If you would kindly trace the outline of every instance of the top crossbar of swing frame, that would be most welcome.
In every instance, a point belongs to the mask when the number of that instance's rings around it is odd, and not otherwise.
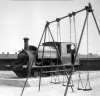
[[[50,22],[47,22],[47,26],[48,25],[52,23],[61,21],[61,20],[66,18],[69,17],[75,16],[76,14],[81,12],[85,10],[89,12],[93,11],[92,8],[91,4],[89,2],[88,6],[84,6],[86,7],[78,11],[70,13],[69,14],[65,16],[60,18],[55,18],[57,19]]]

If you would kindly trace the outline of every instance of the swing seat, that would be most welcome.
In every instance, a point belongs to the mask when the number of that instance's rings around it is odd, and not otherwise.
[[[83,90],[85,89],[79,88],[76,89],[79,90]]]
[[[83,89],[83,91],[89,91],[93,89],[91,88],[87,89]]]
[[[67,87],[75,87],[73,86],[75,85],[71,84]],[[66,86],[66,84],[61,85],[64,86]]]
[[[59,84],[60,82],[61,81],[57,82],[52,82],[54,81],[50,82],[51,83],[55,84]]]

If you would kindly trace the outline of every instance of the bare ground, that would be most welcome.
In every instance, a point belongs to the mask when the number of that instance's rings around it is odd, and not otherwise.
[[[39,85],[38,87],[39,79],[39,78],[30,78],[27,80],[31,80],[29,79],[33,80],[34,83],[34,86],[29,87],[25,87],[25,89],[22,96],[64,96],[66,86],[62,86],[63,82],[63,76],[59,76],[60,83],[56,84],[50,83],[51,80],[51,77],[45,77],[41,78],[41,83],[40,92],[39,89]],[[78,84],[78,72],[74,73],[72,78],[74,86],[74,88],[73,86],[74,92],[72,92],[72,90],[69,86],[68,91],[68,92],[66,96],[100,96],[100,71],[91,71],[93,72],[89,72],[90,78],[90,83],[92,90],[86,91],[81,90],[77,90]],[[0,96],[20,96],[23,87],[9,86],[5,84],[0,84]],[[1,71],[0,74],[0,78],[3,78],[8,79],[6,78],[16,79],[14,78],[18,79],[14,73],[10,71],[9,72],[7,71]],[[85,87],[86,82],[87,72],[81,72],[81,77],[84,87]],[[80,89],[81,87],[81,82],[80,84]],[[53,80],[54,80],[54,76],[52,79]],[[64,80],[66,83],[65,77]],[[67,84],[65,83],[64,83],[65,85]],[[87,88],[88,90],[88,85]],[[35,82],[34,80],[35,79]]]

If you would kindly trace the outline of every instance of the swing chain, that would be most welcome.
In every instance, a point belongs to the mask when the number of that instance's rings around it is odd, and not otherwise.
[[[89,43],[88,40],[89,42],[88,31],[88,17],[87,20],[87,59],[88,59],[89,47]]]
[[[90,81],[89,76],[90,78],[89,74],[89,70],[87,73],[87,75],[86,82],[84,91],[88,90],[92,90],[90,85]],[[87,20],[87,64],[89,64],[89,59],[88,61],[89,56],[88,58],[89,50],[89,39],[88,35],[89,37],[88,28],[88,17]],[[89,85],[89,89],[86,89],[87,85],[88,83]]]
[[[71,43],[71,21],[72,21],[70,16],[69,15],[69,19],[70,27],[70,45]],[[71,16],[72,16],[72,15],[71,14]]]
[[[75,15],[73,15],[73,16],[74,28],[75,38],[75,42],[77,46],[77,41],[76,30],[76,24]]]
[[[59,33],[59,37],[61,43],[61,38],[60,27],[60,22],[57,22],[57,43],[58,41],[58,35]]]

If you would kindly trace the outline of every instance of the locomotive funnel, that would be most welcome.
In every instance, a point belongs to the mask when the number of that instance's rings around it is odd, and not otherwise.
[[[23,38],[24,40],[24,50],[28,50],[29,46],[28,47],[28,42],[29,38]]]

